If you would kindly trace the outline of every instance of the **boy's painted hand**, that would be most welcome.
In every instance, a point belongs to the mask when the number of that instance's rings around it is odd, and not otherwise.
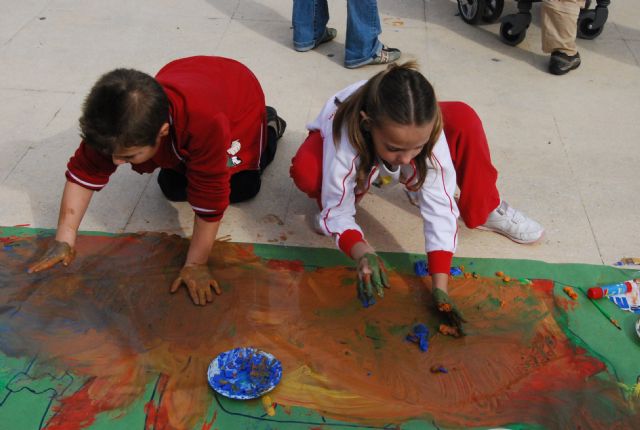
[[[434,288],[433,295],[436,306],[437,309],[447,322],[449,326],[456,329],[445,334],[453,334],[455,338],[464,335],[462,324],[467,322],[458,308],[452,301],[450,297],[446,292],[439,288]]]
[[[76,251],[68,243],[55,240],[53,240],[49,245],[47,250],[43,256],[35,263],[28,268],[28,273],[33,273],[48,269],[61,261],[64,266],[68,266],[74,259],[76,255]]]
[[[208,266],[206,265],[187,265],[182,268],[178,277],[173,283],[170,289],[171,293],[175,293],[183,282],[186,286],[190,296],[194,304],[203,306],[213,301],[212,287],[218,296],[222,293],[218,284],[210,274]]]
[[[375,300],[373,292],[374,287],[379,297],[384,297],[384,288],[390,288],[384,263],[380,257],[374,253],[367,253],[358,260],[358,297],[365,307],[375,304]]]

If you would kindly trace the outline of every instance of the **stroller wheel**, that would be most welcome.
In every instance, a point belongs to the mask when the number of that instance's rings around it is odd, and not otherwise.
[[[598,27],[594,27],[596,12],[593,10],[586,10],[581,13],[578,20],[578,37],[589,40],[593,39],[599,36],[602,32],[604,28],[604,24]]]
[[[526,29],[518,33],[511,33],[515,25],[511,22],[506,20],[501,23],[500,29],[500,36],[503,42],[507,44],[512,46],[516,46],[523,41],[526,35]]]
[[[504,6],[504,0],[487,0],[487,1],[484,13],[482,17],[482,20],[487,23],[491,23],[495,22],[499,18],[502,13]]]
[[[477,24],[481,20],[486,9],[486,4],[487,0],[457,0],[458,9],[461,17],[465,22],[472,25]]]

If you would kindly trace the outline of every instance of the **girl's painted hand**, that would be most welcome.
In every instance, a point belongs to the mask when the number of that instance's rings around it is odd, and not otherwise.
[[[384,263],[380,257],[374,253],[367,253],[358,260],[358,297],[365,307],[375,304],[373,289],[375,289],[379,297],[384,297],[384,288],[390,288]]]
[[[43,256],[35,263],[28,268],[28,273],[33,273],[48,269],[61,261],[64,266],[68,266],[74,259],[76,255],[76,250],[67,243],[56,240],[53,240],[49,245],[47,250]]]
[[[192,264],[194,265],[185,265],[181,270],[178,278],[173,283],[170,289],[171,293],[175,293],[183,282],[186,286],[190,296],[194,304],[203,306],[213,301],[212,287],[217,295],[221,295],[221,290],[217,282],[212,277],[206,264],[202,265]]]
[[[449,334],[455,337],[459,337],[464,335],[462,324],[467,322],[458,308],[452,301],[449,295],[443,290],[439,288],[434,288],[433,295],[437,310],[444,317],[447,324],[452,330],[439,330],[445,334]]]

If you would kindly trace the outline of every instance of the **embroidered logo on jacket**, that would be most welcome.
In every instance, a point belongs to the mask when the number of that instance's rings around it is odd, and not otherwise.
[[[228,155],[229,155],[227,163],[227,167],[234,167],[240,165],[242,161],[236,154],[240,151],[241,147],[239,140],[234,140],[231,144],[230,148],[226,150]]]

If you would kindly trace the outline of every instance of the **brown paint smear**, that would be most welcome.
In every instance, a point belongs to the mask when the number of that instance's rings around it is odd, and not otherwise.
[[[79,409],[90,413],[124,410],[144,393],[146,385],[162,374],[165,391],[156,414],[165,417],[167,428],[190,428],[205,417],[213,395],[205,380],[208,362],[222,351],[241,346],[253,346],[271,352],[283,362],[283,380],[270,397],[281,406],[302,406],[337,419],[366,424],[402,423],[410,419],[431,419],[446,427],[491,426],[517,422],[536,423],[551,428],[613,429],[630,428],[633,418],[613,380],[593,376],[605,370],[605,365],[570,343],[552,316],[555,306],[548,283],[539,282],[532,286],[496,286],[487,279],[457,279],[451,282],[450,294],[468,320],[465,337],[456,339],[438,334],[439,322],[430,296],[419,277],[389,273],[392,287],[376,305],[365,309],[357,302],[352,268],[336,267],[306,271],[296,262],[260,259],[253,254],[251,246],[217,242],[211,261],[223,294],[206,307],[194,307],[184,289],[171,296],[168,288],[180,269],[189,242],[175,236],[148,234],[112,238],[81,236],[78,245],[78,259],[68,268],[56,268],[40,274],[26,275],[25,267],[43,251],[47,240],[27,239],[9,252],[0,252],[0,347],[5,354],[17,357],[38,356],[38,360],[88,378],[81,391],[64,399],[58,407],[58,421],[77,419]],[[416,322],[426,323],[431,330],[430,348],[426,354],[404,338]],[[429,369],[435,365],[447,367],[448,374],[432,374]]]

